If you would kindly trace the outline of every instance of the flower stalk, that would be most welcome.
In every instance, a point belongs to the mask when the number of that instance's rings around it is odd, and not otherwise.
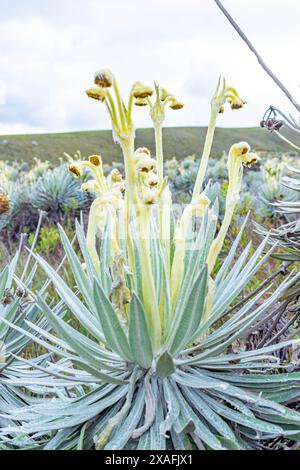
[[[237,92],[234,88],[226,86],[226,81],[220,77],[219,78],[216,90],[211,102],[211,113],[207,132],[202,156],[193,192],[193,199],[197,197],[201,192],[204,180],[211,151],[218,115],[224,113],[224,106],[226,102],[229,103],[232,110],[241,109],[246,102],[240,98]]]
[[[82,185],[82,189],[96,193],[96,198],[91,207],[87,239],[89,249],[96,268],[100,269],[101,261],[98,256],[95,244],[97,233],[103,231],[109,220],[111,239],[111,270],[118,263],[116,286],[110,297],[116,312],[120,315],[122,323],[127,328],[127,312],[126,303],[131,300],[123,273],[121,282],[117,282],[126,258],[120,257],[121,247],[125,247],[126,257],[135,290],[141,289],[141,296],[154,354],[159,353],[166,335],[166,312],[162,294],[157,290],[155,269],[151,252],[151,220],[155,207],[158,211],[159,243],[166,260],[166,274],[168,278],[161,279],[161,292],[170,285],[169,317],[175,312],[185,273],[185,259],[189,235],[193,233],[193,226],[195,219],[201,223],[210,203],[206,195],[201,193],[212,145],[218,114],[223,113],[225,103],[229,103],[232,109],[240,109],[245,103],[234,88],[226,86],[225,80],[220,78],[211,103],[211,115],[202,158],[198,173],[191,203],[186,207],[181,218],[177,223],[174,239],[174,256],[171,264],[170,246],[171,240],[171,194],[164,176],[164,163],[162,130],[167,105],[174,110],[182,109],[183,104],[167,91],[155,83],[154,89],[137,81],[131,88],[127,108],[122,100],[115,77],[110,71],[105,70],[95,73],[95,87],[87,91],[88,96],[106,105],[111,120],[115,140],[121,147],[123,153],[125,170],[125,182],[119,175],[111,173],[107,178],[104,177],[101,157],[91,156],[88,161],[70,165],[70,170],[78,177],[82,175],[83,168],[88,168],[95,178]],[[250,155],[248,144],[240,143],[230,149],[228,162],[229,184],[226,202],[225,216],[218,235],[211,246],[208,257],[208,270],[210,275],[221,250],[226,234],[231,221],[239,193],[242,175],[241,164],[248,164],[254,162],[254,157]],[[149,107],[154,129],[156,152],[154,159],[147,148],[135,148],[135,131],[132,119],[133,105],[140,107]],[[210,276],[205,315],[209,316],[213,307],[214,293],[213,280]],[[120,239],[120,219],[125,230],[125,238],[123,246]],[[137,267],[137,256],[141,267]]]
[[[208,255],[208,272],[211,274],[224,243],[225,238],[231,223],[235,208],[239,198],[242,181],[243,171],[243,165],[249,167],[256,163],[260,158],[254,153],[250,152],[250,145],[246,142],[240,142],[232,146],[229,152],[228,159],[228,165],[227,163],[229,182],[226,198],[225,213],[218,235],[213,242]]]

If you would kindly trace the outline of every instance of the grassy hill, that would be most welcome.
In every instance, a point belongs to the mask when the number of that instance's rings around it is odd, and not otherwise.
[[[65,151],[72,155],[79,149],[84,157],[94,153],[100,153],[106,163],[121,161],[121,151],[119,146],[113,142],[111,131],[91,131],[83,132],[52,134],[0,136],[0,159],[9,160],[31,162],[34,157],[56,163]],[[261,128],[217,128],[212,151],[213,156],[219,155],[234,143],[243,140],[247,140],[253,149],[264,150],[272,152],[280,152],[291,151],[290,147],[274,135]],[[207,128],[203,127],[180,127],[176,128],[165,128],[163,132],[164,136],[164,149],[166,158],[176,157],[180,159],[191,154],[201,155]],[[154,153],[154,138],[152,129],[138,129],[137,134],[136,145],[149,147]]]

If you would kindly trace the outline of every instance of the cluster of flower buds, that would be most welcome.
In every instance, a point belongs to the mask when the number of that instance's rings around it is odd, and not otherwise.
[[[86,168],[93,174],[93,178],[85,182],[81,185],[81,190],[84,192],[90,192],[95,193],[97,197],[101,198],[102,204],[112,204],[115,208],[119,208],[125,188],[125,183],[119,170],[115,169],[106,177],[104,176],[101,156],[97,155],[93,155],[88,158],[88,161],[80,161],[71,163],[68,168],[77,178],[83,175],[83,169]]]
[[[4,193],[0,193],[0,215],[1,215],[9,211],[10,207],[10,202],[9,197],[8,195]]]
[[[142,204],[151,205],[157,203],[161,194],[161,188],[159,188],[159,181],[158,176],[156,172],[157,166],[157,161],[151,157],[149,149],[145,148],[138,148],[134,154],[134,160],[135,170],[139,187],[139,193]]]
[[[94,83],[96,86],[91,88],[86,91],[86,93],[90,98],[103,102],[107,99],[107,94],[106,89],[111,87],[112,86],[114,81],[114,77],[112,73],[108,70],[101,70],[97,72],[96,73],[94,79]]]
[[[94,83],[100,87],[104,88],[108,88],[112,86],[114,81],[114,77],[111,71],[106,69],[107,70],[101,70],[96,72],[94,78]]]
[[[250,167],[255,164],[260,160],[259,156],[254,152],[249,151],[251,150],[250,145],[246,142],[239,142],[241,143],[234,144],[231,148],[229,152],[229,157],[230,159],[234,159],[240,163],[247,167]]]
[[[234,110],[240,109],[247,103],[239,95],[236,89],[232,87],[227,87],[225,79],[220,77],[218,81],[217,88],[215,92],[214,96],[212,100],[212,106],[220,114],[224,113],[225,109],[225,104],[228,103],[233,111]]]
[[[269,118],[265,120],[263,120],[260,122],[260,126],[263,128],[265,128],[271,132],[280,130],[284,124],[284,122],[275,118]]]
[[[112,223],[111,232],[111,252],[112,256],[119,249],[119,245],[117,233],[117,229],[118,211],[123,209],[124,205],[125,182],[122,177],[121,173],[116,169],[112,170],[106,178],[103,171],[103,165],[101,156],[97,155],[92,155],[85,161],[80,161],[72,162],[69,166],[69,170],[77,177],[83,176],[83,170],[86,169],[92,174],[93,178],[83,183],[81,187],[81,191],[94,193],[96,197],[91,206],[89,217],[89,221],[87,235],[87,243],[93,261],[97,269],[99,269],[100,263],[95,245],[97,233],[103,234],[109,217]]]
[[[153,92],[154,92],[152,88],[148,86],[143,85],[141,82],[135,82],[135,83],[132,88],[132,92],[133,96],[137,99],[144,99],[148,97],[152,96]]]
[[[225,96],[227,101],[230,105],[231,109],[234,110],[241,109],[246,103],[239,95],[237,91],[232,87],[227,87]]]
[[[88,97],[99,101],[104,102],[107,96],[106,95],[105,90],[103,90],[99,87],[92,87],[86,91],[86,93]]]
[[[169,101],[170,103],[170,108],[174,110],[179,110],[183,108],[184,106],[184,104],[176,99],[175,97],[164,88],[159,88],[159,94],[160,100],[166,105]]]
[[[135,100],[134,103],[137,106],[145,106],[149,105],[152,109],[155,105],[155,103],[153,104],[150,99],[155,91],[151,87],[144,85],[140,82],[137,82],[133,85],[131,93]],[[184,104],[176,99],[175,97],[164,88],[160,88],[155,84],[156,97],[156,101],[159,101],[165,107],[169,103],[171,109],[176,110],[182,109],[184,106]]]
[[[238,196],[240,190],[242,177],[242,165],[250,168],[260,160],[259,156],[255,152],[251,152],[249,144],[246,142],[241,142],[233,145],[230,149],[228,159],[228,168],[229,182],[234,194]],[[232,197],[235,199],[235,196]]]

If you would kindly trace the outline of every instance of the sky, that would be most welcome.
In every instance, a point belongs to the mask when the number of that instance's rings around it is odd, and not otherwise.
[[[156,81],[174,94],[186,107],[180,111],[168,110],[165,126],[191,126],[208,125],[210,101],[220,74],[225,76],[228,84],[234,86],[247,102],[247,107],[238,111],[227,110],[219,119],[218,125],[225,127],[257,126],[264,112],[271,103],[289,113],[293,111],[288,100],[265,73],[212,0],[4,0],[0,0],[0,135],[13,134],[108,129],[110,125],[104,106],[86,97],[84,91],[93,85],[94,71],[104,68],[112,69],[125,97],[136,80],[151,84]],[[222,0],[224,4],[260,52],[266,62],[296,97],[300,100],[300,26],[300,0]],[[151,123],[147,108],[134,108],[135,127],[150,127]]]

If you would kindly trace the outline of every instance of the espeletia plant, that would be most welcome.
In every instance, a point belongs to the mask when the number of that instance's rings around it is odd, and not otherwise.
[[[227,103],[234,109],[244,104],[234,89],[220,81],[212,101],[212,112],[204,151],[191,200],[178,220],[173,221],[171,196],[163,171],[162,127],[166,108],[180,109],[183,105],[164,89],[155,84],[155,90],[138,82],[131,89],[127,106],[121,99],[115,76],[106,69],[95,74],[95,87],[88,91],[89,96],[104,103],[112,121],[114,137],[124,151],[125,181],[115,169],[105,178],[101,157],[93,154],[88,161],[73,162],[68,169],[78,177],[88,170],[93,176],[81,189],[96,194],[90,210],[87,234],[77,222],[77,239],[82,253],[76,251],[61,228],[62,243],[75,280],[75,286],[67,285],[55,270],[39,256],[35,256],[57,291],[62,303],[76,322],[72,322],[57,313],[57,308],[43,295],[29,292],[53,331],[30,323],[31,330],[23,333],[52,354],[53,359],[41,364],[33,362],[26,378],[28,391],[37,382],[45,391],[35,389],[35,396],[29,407],[7,406],[6,417],[15,425],[5,426],[0,431],[1,439],[10,439],[16,447],[24,435],[39,449],[215,449],[255,449],[263,442],[282,437],[295,441],[299,440],[300,414],[283,404],[299,395],[300,374],[292,372],[288,373],[273,352],[286,346],[297,347],[297,341],[269,345],[253,350],[247,347],[247,336],[284,293],[300,276],[291,274],[273,291],[263,287],[230,312],[230,307],[238,302],[244,289],[266,261],[272,250],[266,253],[267,239],[249,256],[251,243],[237,255],[243,227],[226,256],[222,256],[222,247],[239,197],[244,165],[249,166],[258,160],[246,142],[235,143],[229,151],[227,160],[228,178],[225,213],[221,224],[218,228],[218,203],[211,204],[203,185],[217,117]],[[148,106],[155,127],[156,157],[152,157],[147,148],[134,148],[135,134],[132,119],[133,105]]]
[[[38,370],[32,371],[32,364],[42,364],[49,358],[49,353],[38,355],[28,365],[24,356],[32,356],[32,351],[29,350],[32,337],[30,325],[33,321],[36,328],[41,327],[45,332],[52,327],[45,317],[41,317],[38,306],[29,295],[29,289],[37,266],[30,268],[31,253],[27,257],[21,256],[25,237],[21,237],[20,246],[16,254],[11,260],[0,272],[0,429],[10,426],[15,426],[15,422],[4,416],[10,406],[22,408],[28,406],[34,402],[33,394],[36,393],[36,388],[39,383],[38,376]],[[24,449],[32,448],[33,441],[25,435],[16,437],[16,446]],[[14,441],[10,436],[2,436],[0,440],[0,450],[11,449],[15,448]],[[56,307],[56,315],[62,315],[64,311],[63,303],[58,303]],[[46,281],[38,293],[47,299],[46,290],[48,282]],[[26,378],[30,372],[32,386],[28,386]],[[24,383],[27,387],[27,394],[22,387]],[[17,357],[24,353],[22,361]],[[36,233],[34,244],[36,242],[38,233]],[[38,393],[42,392],[39,386]],[[22,266],[20,275],[20,265]],[[17,282],[17,272],[19,277]]]

